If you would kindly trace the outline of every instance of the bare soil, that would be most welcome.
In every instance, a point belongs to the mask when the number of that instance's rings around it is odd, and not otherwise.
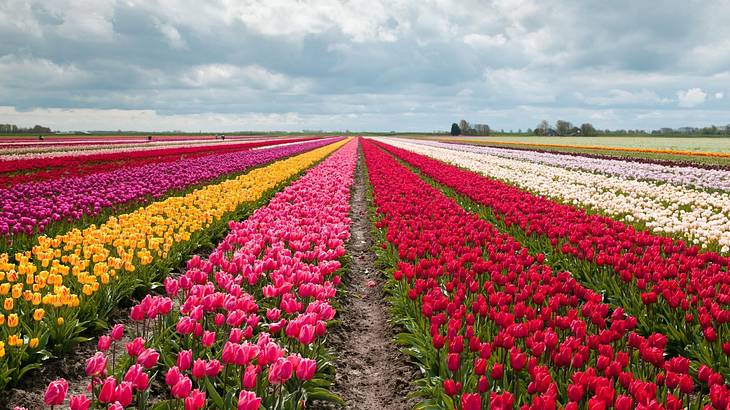
[[[410,382],[418,377],[416,368],[408,362],[405,355],[401,353],[393,340],[398,331],[389,322],[389,305],[382,290],[386,275],[376,269],[376,255],[371,249],[373,245],[372,226],[369,216],[369,205],[366,195],[367,172],[362,155],[356,168],[351,213],[352,220],[351,235],[347,248],[350,259],[345,279],[346,296],[342,298],[339,316],[341,323],[329,336],[328,347],[335,355],[336,378],[334,392],[346,401],[345,409],[403,410],[412,408],[417,402],[406,397],[413,389]],[[315,403],[314,409],[334,408],[328,404]]]

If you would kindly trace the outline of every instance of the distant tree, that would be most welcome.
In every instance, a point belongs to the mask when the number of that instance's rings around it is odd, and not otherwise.
[[[474,133],[474,135],[489,135],[491,131],[490,125],[486,124],[481,124],[475,123],[471,128],[473,129]]]
[[[584,136],[593,136],[597,134],[597,132],[593,125],[589,123],[583,123],[580,128],[581,128],[581,134]]]
[[[469,130],[471,129],[470,125],[466,120],[462,119],[459,123],[459,127],[463,135],[469,135]]]
[[[535,135],[540,135],[542,136],[547,135],[550,128],[550,126],[547,120],[542,120],[535,129],[534,132]]]
[[[458,124],[454,123],[452,123],[451,130],[451,132],[450,132],[452,136],[457,136],[461,134],[461,129]]]
[[[568,121],[562,120],[558,120],[555,125],[556,131],[559,135],[568,135],[573,127],[573,125]]]
[[[528,134],[532,134],[533,132],[534,131],[530,128],[528,128],[526,132]]]

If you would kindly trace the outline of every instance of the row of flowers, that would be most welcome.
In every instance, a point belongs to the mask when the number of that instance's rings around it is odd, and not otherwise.
[[[227,220],[243,216],[251,207],[256,207],[278,188],[346,143],[341,141],[249,171],[238,177],[198,189],[184,196],[171,197],[127,214],[111,217],[106,223],[81,230],[76,229],[53,238],[41,236],[32,251],[10,255],[0,253],[0,295],[4,297],[3,310],[0,314],[0,341],[6,343],[0,353],[0,377],[15,370],[22,372],[25,368],[24,363],[35,363],[47,356],[46,347],[59,351],[70,348],[77,341],[76,337],[88,327],[104,327],[104,321],[120,302],[138,288],[149,288],[188,255],[224,230]],[[12,374],[0,379],[0,384],[13,379]]]
[[[14,140],[3,139],[0,143],[0,158],[5,155],[41,153],[45,152],[50,153],[54,152],[61,153],[68,150],[82,151],[87,150],[92,151],[97,150],[130,147],[140,148],[145,147],[166,147],[227,141],[239,142],[265,140],[273,137],[267,136],[235,137],[228,136],[225,140],[220,140],[215,136],[172,138],[165,136],[157,136],[150,140],[146,135],[137,137],[120,139],[107,137],[78,139],[72,138],[54,139],[47,137],[42,140],[34,139]]]
[[[275,196],[267,206],[259,209],[246,221],[230,223],[231,231],[206,260],[196,256],[188,261],[185,275],[165,280],[166,295],[148,296],[132,309],[131,317],[144,331],[131,334],[121,357],[113,355],[114,345],[122,340],[125,330],[120,324],[98,341],[99,352],[86,361],[86,374],[91,379],[86,393],[68,398],[69,407],[74,410],[100,406],[116,409],[134,406],[142,409],[151,404],[158,408],[235,408],[247,410],[305,408],[312,399],[338,399],[325,389],[331,382],[331,367],[322,346],[326,325],[336,314],[329,301],[335,296],[341,257],[345,254],[344,244],[349,237],[349,199],[357,153],[357,141],[352,141]],[[65,404],[68,385],[60,380],[49,384],[44,400],[50,406]],[[164,389],[152,393],[156,378]]]
[[[712,192],[669,183],[658,184],[653,182],[629,179],[617,176],[605,175],[501,157],[480,152],[471,152],[471,147],[452,145],[441,147],[428,146],[420,143],[399,140],[390,142],[396,146],[454,164],[509,183],[537,194],[542,195],[570,204],[589,208],[629,223],[636,223],[656,233],[678,236],[687,239],[696,244],[726,253],[730,252],[730,192]]]
[[[483,140],[479,140],[480,143],[499,145],[522,146],[531,148],[538,147],[554,148],[573,149],[602,151],[610,151],[630,153],[669,154],[668,155],[705,157],[726,158],[730,157],[730,153],[724,152],[678,150],[670,149],[611,146],[605,145],[583,145],[529,142],[511,141]],[[469,143],[473,141],[463,139],[452,140],[450,141],[456,141],[462,143]]]
[[[600,153],[593,153],[582,151],[573,151],[553,149],[543,149],[536,147],[518,147],[510,146],[509,149],[514,150],[535,152],[553,154],[557,154],[581,158],[586,158],[610,160],[619,160],[627,163],[627,166],[631,164],[653,164],[668,167],[685,167],[698,168],[710,170],[719,170],[730,171],[730,165],[725,164],[699,161],[695,161],[684,159],[676,159],[656,158],[648,156],[629,156],[618,153],[614,154]],[[461,144],[481,146],[490,146],[500,148],[505,148],[497,144],[482,144],[477,141],[462,141]],[[458,143],[450,140],[441,140],[441,141],[456,144]]]
[[[75,157],[81,160],[87,160],[94,161],[96,156],[102,156],[100,160],[105,160],[103,155],[118,154],[127,152],[133,155],[145,152],[186,147],[195,149],[229,145],[240,144],[240,141],[236,142],[231,141],[227,143],[220,140],[201,140],[203,141],[159,142],[152,142],[141,144],[137,143],[107,144],[96,144],[60,145],[44,146],[33,148],[22,148],[0,149],[0,162],[3,173],[14,170],[9,164],[13,163],[17,164],[19,170],[32,169],[42,167],[42,164],[30,162],[33,160],[42,159],[63,161],[69,157]],[[57,165],[68,165],[69,161],[65,163],[61,162]]]
[[[634,332],[638,320],[603,302],[601,295],[582,286],[568,273],[555,271],[545,264],[543,254],[532,255],[516,241],[437,191],[369,141],[363,144],[379,219],[376,223],[383,240],[381,260],[393,269],[391,285],[396,318],[409,332],[398,337],[426,373],[418,383],[425,406],[468,409],[511,409],[516,406],[532,409],[578,408],[657,409],[699,408],[706,404],[718,409],[726,408],[730,394],[722,376],[706,366],[695,368],[685,357],[666,358],[666,336],[658,333],[643,337]]]
[[[445,148],[451,147],[461,151],[488,154],[521,161],[528,161],[572,169],[576,169],[613,175],[633,179],[644,179],[683,185],[689,185],[720,190],[730,191],[730,171],[723,169],[705,168],[684,164],[680,166],[657,163],[647,163],[637,162],[630,164],[620,158],[595,158],[565,154],[556,152],[544,152],[482,146],[449,144],[429,141],[423,141],[422,144]]]
[[[592,288],[605,293],[612,302],[638,318],[639,329],[646,334],[657,331],[669,336],[670,351],[687,355],[699,362],[713,367],[726,376],[730,375],[730,328],[728,330],[730,293],[728,269],[730,259],[710,252],[699,252],[697,247],[688,247],[681,242],[637,231],[611,219],[587,214],[580,209],[558,204],[507,185],[420,155],[387,145],[387,149],[428,176],[472,200],[479,206],[484,206],[495,222],[501,223],[504,229],[534,251],[548,253],[552,265],[571,269],[573,275]]]
[[[158,200],[171,192],[185,190],[196,185],[213,181],[277,159],[331,143],[335,139],[329,139],[254,151],[248,150],[181,159],[170,162],[155,162],[139,166],[130,165],[116,170],[75,177],[67,177],[35,183],[17,184],[5,189],[0,189],[0,250],[10,249],[21,250],[37,234],[55,235],[66,231],[78,223],[87,224],[108,216],[120,207],[143,204],[150,200]]]
[[[38,182],[49,179],[74,177],[86,175],[98,172],[106,172],[130,166],[138,166],[158,162],[165,162],[214,154],[219,154],[293,142],[297,140],[287,139],[237,143],[209,142],[198,144],[173,145],[158,147],[145,146],[110,149],[99,151],[86,151],[68,150],[52,154],[36,154],[27,158],[16,158],[0,157],[0,185],[5,187],[27,182]]]

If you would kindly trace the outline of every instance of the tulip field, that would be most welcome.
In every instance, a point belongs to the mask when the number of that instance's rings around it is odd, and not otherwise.
[[[226,140],[172,138],[154,143],[112,138],[37,142],[0,140],[0,331],[0,389],[13,394],[0,402],[13,410],[50,408],[91,409],[371,409],[357,398],[366,395],[386,409],[729,409],[730,399],[730,171],[723,166],[494,147],[441,141],[388,137],[230,138]],[[402,392],[368,391],[369,380],[391,374],[398,364],[374,350],[353,358],[343,346],[364,330],[349,323],[352,300],[374,297],[384,303],[359,303],[367,309],[385,309],[391,325],[380,337],[412,372]],[[356,259],[365,234],[373,262]],[[77,372],[63,370],[59,363],[82,362]],[[364,214],[367,230],[356,230],[358,211]],[[365,205],[356,203],[354,192],[365,192]],[[365,280],[363,272],[378,271],[377,280]],[[372,369],[342,365],[355,360]]]

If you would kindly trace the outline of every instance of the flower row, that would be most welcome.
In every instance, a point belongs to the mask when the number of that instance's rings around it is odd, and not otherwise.
[[[150,199],[156,199],[174,190],[183,190],[191,186],[206,182],[287,156],[331,143],[333,139],[328,139],[300,144],[254,151],[239,151],[144,165],[125,167],[108,172],[102,172],[76,177],[67,177],[35,183],[18,184],[6,189],[0,189],[0,236],[31,236],[37,233],[55,234],[46,230],[47,225],[62,222],[73,222],[80,219],[92,217],[108,210],[134,201],[145,202]],[[61,223],[59,229],[64,230],[68,227]]]
[[[93,404],[117,409],[134,406],[141,409],[150,402],[150,388],[156,377],[166,388],[154,398],[158,407],[167,403],[169,408],[184,405],[186,410],[206,408],[271,409],[304,408],[311,399],[334,398],[323,388],[332,382],[325,372],[329,366],[321,346],[327,323],[336,315],[328,300],[335,296],[340,257],[345,253],[344,244],[349,237],[349,199],[357,153],[357,141],[352,141],[275,196],[267,206],[259,209],[247,221],[230,223],[231,231],[206,260],[196,256],[188,262],[185,275],[165,280],[166,296],[148,296],[131,310],[131,319],[150,331],[131,335],[122,358],[111,355],[115,344],[122,340],[125,330],[120,324],[99,340],[99,352],[86,361],[86,372],[91,381],[87,394],[69,397],[71,410],[86,410]],[[49,385],[44,398],[47,405],[65,404],[67,384],[60,380]]]
[[[101,172],[106,172],[121,168],[132,166],[139,166],[153,163],[166,162],[214,154],[219,154],[275,145],[297,141],[290,139],[237,143],[207,142],[203,144],[185,144],[185,145],[129,147],[99,151],[64,151],[52,154],[35,154],[27,158],[0,159],[0,186],[8,186],[28,182],[38,182],[49,179],[75,177]]]
[[[106,223],[81,230],[77,229],[53,238],[41,237],[31,251],[14,255],[0,254],[0,294],[4,294],[4,310],[0,317],[0,340],[5,341],[5,358],[0,358],[0,367],[19,368],[48,346],[58,350],[72,345],[76,336],[89,326],[105,326],[95,322],[105,319],[124,297],[128,296],[138,287],[148,287],[180,262],[174,262],[201,246],[201,241],[210,240],[209,230],[224,223],[247,205],[257,204],[265,195],[342,146],[345,142],[341,141],[251,171],[238,177],[198,189],[184,196],[171,197],[139,209],[134,212],[110,218]]]
[[[566,203],[594,209],[618,219],[631,223],[637,222],[656,233],[677,235],[703,247],[713,245],[725,253],[730,252],[730,193],[699,190],[691,187],[666,183],[662,184],[588,172],[501,157],[480,152],[471,152],[471,147],[449,144],[444,147],[436,147],[418,143],[399,140],[389,141],[392,145],[470,169],[492,178],[501,180],[540,195],[546,196]]]
[[[680,166],[673,166],[660,163],[647,163],[637,162],[629,164],[622,159],[595,158],[552,152],[543,152],[483,146],[448,144],[423,140],[421,144],[445,148],[451,147],[460,151],[492,155],[522,161],[527,161],[556,166],[563,168],[576,169],[609,174],[632,179],[644,179],[683,185],[689,185],[720,190],[730,191],[730,170],[697,167],[689,164],[684,164]]]
[[[236,145],[242,142],[226,142],[218,140],[199,141],[163,142],[135,143],[91,145],[86,144],[72,145],[56,145],[47,147],[6,149],[0,151],[0,162],[3,172],[18,170],[28,170],[36,168],[42,168],[43,164],[33,160],[45,159],[51,161],[52,166],[63,166],[72,164],[67,158],[72,157],[82,161],[104,161],[109,159],[105,156],[117,154],[128,153],[134,156],[141,154],[168,149],[185,148],[190,148],[194,150],[213,148],[217,146]]]
[[[565,409],[592,408],[660,408],[677,409],[711,404],[720,410],[728,404],[729,393],[722,376],[707,367],[699,368],[695,384],[689,360],[682,357],[666,358],[666,336],[658,333],[643,337],[634,332],[637,319],[602,302],[601,295],[583,287],[568,273],[554,271],[545,263],[542,254],[532,255],[517,242],[477,216],[464,210],[368,141],[363,144],[379,220],[376,224],[386,241],[383,259],[393,270],[392,287],[397,320],[405,325],[411,335],[401,338],[426,372],[419,385],[427,406],[442,408],[482,409],[489,402],[489,409],[511,409],[516,406],[533,409],[554,409],[561,404]]]
[[[504,224],[505,229],[523,237],[523,243],[535,250],[551,254],[551,263],[562,267],[570,266],[574,274],[594,289],[602,291],[617,304],[639,319],[640,329],[644,332],[660,331],[668,336],[673,351],[688,355],[700,362],[717,368],[726,376],[730,375],[730,308],[730,276],[728,272],[729,259],[710,252],[698,252],[698,247],[688,247],[681,242],[641,232],[605,217],[590,215],[579,209],[555,203],[504,184],[409,151],[387,146],[385,148],[430,177],[490,210],[496,219]]]

